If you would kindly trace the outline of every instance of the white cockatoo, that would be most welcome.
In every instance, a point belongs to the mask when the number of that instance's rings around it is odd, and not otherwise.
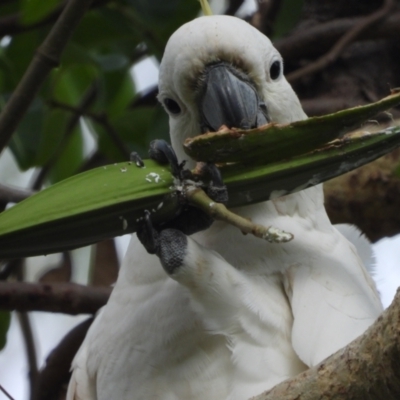
[[[382,307],[376,288],[362,261],[369,258],[369,248],[353,227],[344,229],[363,249],[360,257],[355,247],[330,222],[325,212],[322,185],[314,187],[265,202],[235,209],[236,213],[265,226],[273,225],[293,234],[294,240],[283,244],[272,244],[250,235],[244,235],[237,229],[223,222],[216,222],[209,228],[189,236],[175,229],[168,230],[168,235],[161,235],[161,248],[156,255],[148,253],[137,237],[133,236],[109,302],[100,312],[75,358],[67,400],[215,399],[244,400],[260,393],[318,363],[363,333],[381,313]],[[227,16],[205,16],[185,24],[173,34],[169,41],[160,67],[159,98],[169,115],[172,146],[180,160],[187,159],[181,146],[184,140],[208,130],[216,130],[222,125],[250,128],[270,122],[286,123],[307,118],[294,92],[283,75],[283,60],[268,38],[242,20]]]

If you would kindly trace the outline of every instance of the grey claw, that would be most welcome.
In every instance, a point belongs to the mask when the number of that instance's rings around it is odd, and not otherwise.
[[[138,153],[136,152],[132,152],[130,155],[130,161],[135,163],[137,167],[143,168],[144,167],[144,163],[142,159]]]
[[[156,139],[158,140],[154,140],[150,143],[149,156],[150,158],[162,164],[168,164],[171,166],[172,172],[175,177],[180,178],[181,172],[184,164],[179,164],[178,160],[174,151],[171,145],[164,140]]]
[[[227,188],[223,181],[221,174],[218,168],[213,164],[206,164],[205,168],[211,177],[211,181],[209,185],[206,190],[206,191],[210,198],[217,202],[225,204],[228,202],[228,193]]]
[[[137,231],[137,235],[140,241],[146,249],[149,254],[157,254],[159,247],[159,234],[154,228],[151,219],[151,215],[149,211],[145,209],[145,214],[143,223],[139,225]]]

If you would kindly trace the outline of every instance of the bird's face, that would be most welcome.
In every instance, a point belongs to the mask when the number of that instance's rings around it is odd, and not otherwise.
[[[160,68],[159,99],[170,116],[170,129],[171,141],[179,159],[187,158],[183,151],[182,144],[186,138],[210,131],[216,131],[223,126],[231,128],[251,129],[272,122],[285,123],[306,118],[296,95],[283,75],[283,60],[268,38],[247,23],[235,17],[221,16],[208,16],[196,19],[184,25],[172,35],[167,45]]]

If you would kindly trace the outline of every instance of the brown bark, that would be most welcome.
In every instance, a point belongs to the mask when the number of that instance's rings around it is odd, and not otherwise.
[[[400,176],[399,172],[400,158],[400,148],[395,151],[381,158],[372,163],[325,183],[324,187],[326,208],[333,223],[350,223],[359,227],[367,236],[370,240],[374,242],[386,236],[392,236],[400,232],[400,214],[399,210],[400,200]]]
[[[17,311],[37,311],[60,312],[73,315],[82,314],[93,314],[106,303],[110,294],[112,289],[103,287],[98,288],[90,287],[69,283],[48,283],[42,284],[19,282],[0,282],[0,310]]]

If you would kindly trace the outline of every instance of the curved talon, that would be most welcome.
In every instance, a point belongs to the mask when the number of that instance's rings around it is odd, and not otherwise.
[[[179,164],[178,160],[174,151],[171,145],[164,140],[157,139],[150,142],[149,157],[161,164],[168,164],[171,166],[173,175],[178,178],[181,178],[181,173],[184,163]]]
[[[142,168],[144,167],[144,163],[143,160],[140,155],[136,152],[131,152],[130,157],[130,161],[135,163],[137,167]]]
[[[159,234],[154,228],[151,219],[151,213],[147,210],[145,210],[145,215],[142,223],[138,226],[137,231],[137,235],[140,241],[146,249],[149,254],[156,254],[159,250]]]
[[[211,181],[209,185],[206,189],[206,192],[210,198],[217,202],[225,204],[228,202],[228,193],[227,188],[223,181],[220,171],[214,164],[207,163],[204,167],[207,171],[211,177]]]

